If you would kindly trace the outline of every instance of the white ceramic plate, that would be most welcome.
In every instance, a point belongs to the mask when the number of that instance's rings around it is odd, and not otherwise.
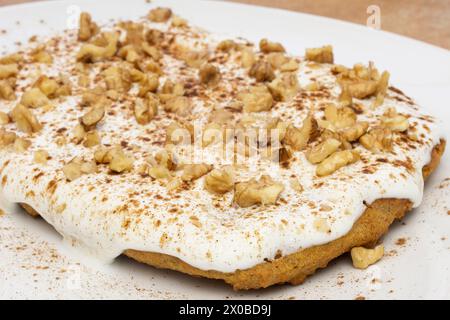
[[[85,259],[83,253],[75,252],[61,242],[61,237],[42,220],[30,218],[16,208],[5,208],[6,215],[0,217],[0,298],[135,298],[142,299],[175,298],[202,299],[260,298],[293,299],[352,299],[357,297],[389,299],[407,298],[450,298],[450,181],[444,181],[450,174],[448,151],[440,166],[427,183],[423,204],[400,223],[395,223],[383,241],[388,253],[380,262],[364,271],[352,269],[349,256],[341,257],[324,270],[311,277],[301,286],[280,285],[266,290],[243,292],[234,292],[221,282],[194,278],[173,272],[157,270],[121,257],[111,266],[102,266]],[[0,8],[0,53],[17,49],[17,41],[25,42],[32,35],[48,35],[75,25],[80,9],[91,13],[96,21],[106,21],[111,18],[135,18],[145,15],[150,8],[158,5],[169,6],[178,14],[211,31],[232,36],[241,36],[256,42],[263,37],[282,42],[291,53],[301,54],[305,48],[328,44],[333,44],[337,62],[346,65],[373,60],[379,68],[389,70],[392,75],[392,82],[442,119],[450,119],[450,55],[448,51],[396,35],[330,19],[278,10],[210,1],[154,1],[150,4],[143,0],[105,0],[97,1],[72,0],[46,2]],[[400,246],[398,239],[405,239],[406,243]]]

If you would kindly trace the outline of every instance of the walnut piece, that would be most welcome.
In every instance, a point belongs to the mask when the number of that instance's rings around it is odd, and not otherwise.
[[[85,12],[80,13],[80,22],[78,34],[78,40],[81,41],[87,41],[89,40],[99,32],[99,29],[96,23],[93,22],[90,14]]]
[[[44,107],[50,105],[51,103],[47,96],[39,89],[37,88],[32,88],[23,93],[20,103],[24,106],[28,108],[35,108]]]
[[[273,181],[271,177],[264,174],[258,181],[254,179],[250,180],[251,181],[237,183],[235,186],[234,202],[238,205],[243,208],[252,206],[258,204],[266,205],[267,204],[275,204],[279,196],[284,189],[283,184]]]
[[[81,158],[77,157],[73,159],[62,168],[62,170],[65,176],[68,181],[73,181],[79,178],[84,174],[88,174],[97,172],[97,167],[94,161],[86,161]]]
[[[4,125],[10,123],[11,121],[11,120],[8,114],[4,112],[1,112],[0,110],[0,125]]]
[[[344,107],[338,108],[333,104],[327,104],[324,111],[325,119],[331,124],[333,129],[339,129],[346,128],[352,126],[356,123],[357,117],[356,113],[352,109],[348,107]]]
[[[299,85],[297,75],[294,73],[284,73],[269,83],[268,87],[274,99],[278,101],[288,101],[297,95],[299,89]]]
[[[5,147],[14,143],[17,137],[17,135],[13,132],[6,131],[4,128],[0,128],[0,147]]]
[[[392,132],[389,128],[377,127],[370,130],[365,134],[359,138],[359,142],[367,149],[375,153],[384,151],[388,151],[388,152],[392,150],[393,137]]]
[[[354,150],[344,150],[342,151],[338,151],[334,153],[320,163],[316,168],[316,174],[320,177],[329,175],[333,173],[339,169],[347,165],[357,162],[361,158],[358,152]]]
[[[31,143],[30,141],[23,138],[16,138],[13,145],[15,152],[21,153],[26,151],[31,145]]]
[[[209,172],[213,169],[213,166],[208,164],[188,164],[183,166],[183,172],[181,176],[181,180],[184,181],[188,182],[189,181],[193,181],[203,176]]]
[[[15,91],[15,80],[12,78],[10,78],[6,80],[0,80],[0,99],[4,99],[10,101],[15,100],[16,96]],[[10,80],[13,79],[12,81]]]
[[[153,9],[149,11],[148,17],[150,21],[160,23],[165,22],[170,19],[170,18],[172,15],[172,10],[168,8],[160,7]]]
[[[329,45],[319,48],[312,48],[306,49],[305,57],[306,59],[307,60],[319,63],[326,63],[333,64],[334,60],[333,49],[331,45]]]
[[[388,128],[394,132],[402,132],[406,131],[409,127],[409,123],[408,118],[397,113],[397,112],[394,108],[390,108],[382,115],[381,120],[383,126]]]
[[[76,144],[78,144],[82,142],[86,136],[86,132],[83,125],[79,124],[74,128],[73,133],[73,137],[72,141]]]
[[[125,68],[117,66],[112,66],[102,72],[106,85],[107,89],[116,91],[120,93],[125,93],[129,91],[131,87],[131,76],[129,71]]]
[[[112,32],[108,32],[101,35],[99,42],[103,42],[103,46],[98,45],[94,44],[88,43],[82,46],[76,57],[77,61],[80,61],[85,63],[96,62],[113,57],[117,50],[117,46],[119,38],[119,34]]]
[[[99,145],[101,142],[101,138],[98,132],[99,131],[94,130],[87,133],[86,132],[85,140],[83,144],[85,147],[90,148]]]
[[[273,104],[273,99],[271,94],[268,88],[262,84],[258,86],[254,86],[249,88],[249,90],[239,93],[237,97],[243,104],[243,112],[255,112],[268,111],[272,108]]]
[[[84,115],[80,118],[81,123],[85,128],[87,130],[96,126],[96,124],[102,120],[105,114],[105,108],[102,104],[98,104],[96,105],[95,105]]]
[[[332,138],[326,140],[307,151],[305,155],[308,161],[312,163],[312,164],[316,164],[321,162],[336,151],[337,151],[340,146],[341,146],[341,142],[338,140]]]
[[[228,52],[230,51],[238,48],[238,44],[232,40],[226,39],[228,40],[224,40],[219,43],[216,48],[219,51]]]
[[[155,95],[148,95],[146,99],[141,99],[139,98],[135,100],[134,109],[134,114],[137,122],[142,125],[148,124],[158,113],[158,106],[159,102]]]
[[[0,80],[6,79],[17,75],[19,72],[18,65],[14,63],[15,64],[0,64]]]
[[[252,67],[254,64],[256,59],[253,50],[250,48],[245,48],[241,51],[240,60],[241,66],[246,69]]]
[[[10,116],[12,121],[16,123],[18,129],[28,134],[40,131],[42,128],[42,126],[31,110],[20,104],[19,104],[11,111]]]
[[[190,113],[192,108],[191,104],[191,100],[187,97],[181,96],[174,96],[165,102],[164,106],[164,110],[167,112],[174,113],[180,116],[186,116]]]
[[[44,45],[42,45],[38,47],[31,51],[30,55],[32,61],[38,63],[51,64],[53,63],[53,59],[52,57],[46,49]]]
[[[223,141],[224,135],[224,130],[223,126],[217,123],[213,122],[211,122],[206,125],[203,129],[202,136],[202,147],[206,147],[212,144],[213,143],[218,143],[222,141]]]
[[[34,154],[34,162],[40,164],[46,164],[50,157],[47,151],[43,150],[36,150]]]
[[[360,137],[366,133],[369,126],[368,122],[362,121],[340,131],[341,136],[347,141],[350,142],[357,141]]]
[[[352,261],[355,268],[361,269],[365,269],[378,261],[383,257],[384,253],[384,247],[382,244],[377,246],[373,249],[369,249],[362,247],[356,247],[352,248],[351,253]]]
[[[172,122],[166,129],[166,139],[165,144],[189,144],[193,143],[194,139],[194,128],[191,124],[183,122]]]
[[[216,194],[224,194],[233,189],[234,185],[234,175],[233,171],[230,167],[226,167],[222,170],[218,169],[213,169],[205,178],[205,189],[211,193]]]
[[[251,67],[249,71],[249,76],[250,76],[256,79],[256,81],[260,82],[271,81],[275,78],[275,74],[271,64],[263,60],[257,60]]]
[[[279,43],[275,42],[272,42],[266,39],[262,39],[261,41],[260,39],[259,45],[260,51],[264,53],[279,52],[285,52],[285,48]]]
[[[291,146],[294,150],[299,151],[303,149],[307,146],[308,142],[315,138],[318,133],[318,127],[316,121],[312,115],[308,115],[305,119],[301,128],[297,128],[291,125],[286,130],[286,132],[282,142],[287,145]]]
[[[127,156],[120,146],[116,146],[108,149],[101,148],[97,150],[94,154],[94,158],[97,163],[109,164],[109,167],[113,172],[120,173],[127,171],[130,171],[133,167],[133,163],[134,161],[132,157]]]
[[[200,68],[199,73],[199,78],[201,83],[209,85],[215,85],[220,81],[221,77],[220,71],[219,68],[209,63],[206,63]]]

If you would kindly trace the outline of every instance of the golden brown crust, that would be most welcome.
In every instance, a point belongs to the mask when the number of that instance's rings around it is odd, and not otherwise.
[[[412,205],[409,200],[401,199],[379,199],[369,205],[362,216],[355,223],[349,233],[338,239],[323,245],[307,248],[286,256],[281,257],[269,262],[265,262],[245,270],[238,270],[233,273],[225,273],[212,270],[201,270],[190,265],[175,257],[159,253],[126,250],[123,254],[138,261],[158,268],[174,270],[194,276],[204,277],[214,279],[222,279],[236,290],[243,290],[263,288],[282,283],[301,284],[307,276],[313,274],[317,269],[326,267],[330,261],[352,249],[353,247],[374,245],[382,235],[386,233],[389,227],[396,219],[400,219],[410,210]],[[442,140],[439,144],[433,148],[430,161],[422,170],[425,180],[437,168],[445,148],[446,140]],[[26,205],[22,204],[26,211],[34,216],[38,215],[34,209]]]

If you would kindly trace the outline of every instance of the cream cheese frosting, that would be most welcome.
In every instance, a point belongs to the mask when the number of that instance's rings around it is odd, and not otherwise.
[[[374,125],[388,108],[393,107],[401,114],[406,115],[418,138],[414,142],[396,134],[392,152],[373,153],[358,145],[354,148],[360,152],[362,160],[340,169],[329,176],[319,177],[315,176],[315,166],[307,161],[303,152],[297,152],[288,169],[267,159],[256,158],[244,169],[236,171],[236,181],[244,181],[266,175],[285,186],[276,205],[254,206],[243,209],[233,204],[233,192],[220,196],[209,193],[204,189],[204,177],[194,181],[188,188],[169,193],[160,181],[141,176],[136,170],[122,174],[111,174],[104,166],[95,174],[88,174],[69,182],[61,170],[65,163],[76,156],[92,156],[93,150],[70,142],[61,146],[56,143],[57,136],[68,136],[86,110],[79,107],[82,89],[77,86],[77,78],[72,72],[80,46],[75,30],[50,39],[47,48],[54,60],[52,65],[28,64],[21,70],[18,79],[18,92],[24,92],[42,73],[50,76],[67,75],[74,86],[74,95],[53,100],[54,110],[33,109],[43,126],[42,130],[28,138],[32,145],[25,153],[17,153],[7,148],[0,150],[1,197],[12,203],[25,203],[31,206],[71,244],[86,248],[103,261],[112,261],[127,249],[161,253],[174,256],[197,268],[227,272],[249,268],[282,255],[287,255],[306,248],[330,242],[346,234],[371,202],[383,198],[410,199],[416,208],[422,201],[424,185],[421,168],[430,161],[432,149],[444,138],[437,120],[420,109],[414,101],[393,87],[389,88],[383,105],[372,109],[373,98],[357,100],[364,111],[357,117]],[[164,148],[165,132],[173,117],[162,111],[147,125],[138,125],[130,108],[137,88],[132,88],[128,97],[115,101],[98,128],[104,145],[121,145],[135,157],[134,167],[138,167],[147,157]],[[164,53],[162,83],[167,79],[188,84],[187,91],[193,102],[192,121],[203,125],[214,107],[225,107],[234,102],[236,87],[246,87],[254,82],[234,59],[216,61],[222,75],[220,90],[198,87],[197,70]],[[337,101],[340,90],[329,64],[314,64],[298,56],[299,66],[297,75],[301,90],[290,102],[278,102],[271,110],[255,114],[256,124],[270,117],[278,117],[299,127],[313,106]],[[222,38],[194,27],[183,29],[171,27],[170,23],[154,23],[142,18],[140,23],[175,35],[177,42],[212,52]],[[204,149],[197,145],[205,163],[217,164],[218,157],[212,145]],[[45,165],[34,163],[34,151],[45,149],[51,157]],[[0,100],[0,111],[8,113],[20,100],[19,93],[17,101]],[[317,92],[304,89],[312,82],[319,82],[325,88]],[[304,187],[300,194],[288,183],[294,177]],[[3,128],[25,137],[12,122]],[[103,26],[102,30],[121,28],[112,24]],[[94,66],[90,73],[93,82],[98,71]],[[315,117],[321,118],[324,113],[315,107]]]

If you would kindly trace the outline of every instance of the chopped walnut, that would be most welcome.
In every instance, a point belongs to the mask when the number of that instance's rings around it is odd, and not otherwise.
[[[251,87],[248,91],[240,92],[237,97],[243,104],[243,108],[244,112],[255,112],[268,111],[272,108],[273,104],[273,99],[271,94],[268,88],[264,85],[255,86]]]
[[[74,162],[69,162],[69,163],[65,165],[62,169],[63,172],[67,179],[67,180],[72,181],[76,180],[77,179],[82,176],[81,167],[82,166],[78,163]]]
[[[192,48],[183,45],[177,44],[172,45],[172,50],[174,57],[185,62],[189,67],[195,68],[199,68],[208,61],[209,56],[209,52],[206,50],[196,50]]]
[[[4,129],[5,128],[0,128],[0,147],[4,147],[10,145],[14,143],[17,137],[17,135],[13,132],[9,132]]]
[[[139,97],[144,97],[149,93],[155,93],[157,90],[159,86],[159,76],[155,73],[151,73],[149,74],[145,74],[141,80],[138,82],[140,82],[140,86],[138,94]]]
[[[21,104],[26,107],[33,108],[44,107],[50,105],[51,103],[47,96],[39,89],[37,88],[33,88],[23,93],[21,100]]]
[[[11,120],[8,114],[5,113],[0,111],[0,125],[4,125],[10,123],[11,121]]]
[[[110,58],[114,56],[117,50],[117,46],[119,38],[119,36],[117,33],[109,32],[105,33],[101,36],[104,42],[104,46],[88,43],[82,46],[80,50],[77,54],[77,60],[86,63],[95,62]]]
[[[129,171],[133,168],[133,164],[134,160],[130,157],[126,155],[120,146],[116,146],[108,149],[101,148],[97,150],[94,154],[94,158],[97,163],[108,164],[110,169],[114,172],[121,173],[125,171]]]
[[[206,164],[188,164],[183,166],[183,172],[181,177],[182,181],[192,181],[197,179],[203,176],[209,172],[213,169],[212,165]]]
[[[148,169],[148,174],[154,179],[158,180],[163,179],[167,179],[171,177],[173,177],[172,176],[169,170],[165,167],[161,165],[156,165],[149,168]]]
[[[297,75],[294,73],[283,73],[269,84],[268,87],[274,99],[278,101],[288,101],[294,97],[295,97],[299,89],[299,85]]]
[[[15,91],[15,80],[12,81],[10,80],[14,78],[10,78],[6,80],[0,80],[0,99],[4,99],[10,101],[15,100],[16,96]]]
[[[84,106],[92,106],[101,102],[105,102],[105,97],[106,93],[104,89],[100,87],[95,87],[97,88],[87,90],[83,92],[82,96],[81,105]]]
[[[85,147],[90,148],[99,145],[101,142],[101,138],[98,132],[99,131],[94,130],[87,133],[86,134],[85,140],[83,144]]]
[[[275,78],[275,74],[271,65],[267,62],[263,60],[259,60],[254,63],[251,67],[249,71],[249,75],[254,78],[259,82],[271,81]]]
[[[333,128],[338,129],[346,128],[347,127],[352,126],[356,123],[357,117],[356,113],[351,108],[347,107],[338,108],[333,104],[327,104],[324,111],[325,119],[331,124]]]
[[[105,114],[105,107],[101,104],[97,104],[92,107],[86,114],[82,116],[80,120],[82,125],[88,130],[96,126],[96,124],[102,120]]]
[[[212,144],[213,143],[217,143],[223,141],[223,126],[217,123],[211,122],[206,125],[203,129],[202,140],[202,147],[206,147]]]
[[[181,28],[187,26],[188,24],[187,20],[175,15],[173,15],[172,18],[171,24],[174,28],[175,27]]]
[[[384,253],[384,247],[382,244],[377,246],[373,249],[369,249],[362,247],[356,247],[352,248],[351,253],[352,261],[355,268],[361,269],[365,269],[378,261],[383,257]]]
[[[223,109],[215,109],[210,115],[208,119],[209,119],[210,122],[213,122],[219,124],[228,124],[232,122],[234,118],[234,114],[231,112],[227,110]]]
[[[292,189],[299,193],[303,192],[304,191],[304,187],[301,185],[300,181],[296,178],[290,178],[290,185]]]
[[[90,14],[83,11],[80,15],[80,19],[78,35],[78,40],[83,41],[87,41],[97,34],[99,31],[97,24],[93,22]]]
[[[258,204],[266,205],[267,204],[275,204],[279,196],[284,189],[283,184],[273,181],[270,176],[263,175],[259,181],[253,179],[249,181],[237,183],[235,186],[234,202],[238,205],[243,208],[252,206]]]
[[[402,132],[406,131],[409,127],[409,123],[408,118],[397,113],[397,111],[393,108],[389,108],[383,115],[381,118],[382,125],[386,127],[395,132]]]
[[[20,104],[19,104],[11,111],[10,116],[12,121],[16,123],[18,129],[26,133],[32,133],[37,132],[41,130],[42,126],[31,110]]]
[[[1,57],[0,60],[0,65],[14,64],[19,63],[24,61],[24,59],[23,54],[19,53],[14,53]]]
[[[114,90],[121,93],[125,93],[129,91],[131,87],[131,76],[129,71],[125,68],[117,66],[111,66],[102,73],[108,90]]]
[[[282,52],[271,52],[273,53],[269,53],[266,57],[267,62],[275,69],[280,69],[280,67],[290,61],[290,59]]]
[[[361,64],[357,64],[351,69],[341,68],[343,69],[338,70],[338,82],[342,89],[341,96],[350,96],[354,98],[363,99],[376,95],[377,95],[374,104],[376,106],[383,103],[389,80],[389,72],[384,72],[381,78],[378,71],[371,62],[367,67]]]
[[[330,155],[337,151],[340,146],[341,146],[341,142],[339,140],[333,139],[328,139],[308,150],[305,155],[308,161],[314,164],[320,163]]]
[[[73,133],[73,139],[72,141],[76,144],[78,144],[82,142],[86,136],[86,132],[83,125],[79,124],[74,128]]]
[[[392,131],[388,128],[377,127],[372,129],[367,133],[360,137],[359,142],[367,149],[373,152],[391,151],[393,142]]]
[[[306,49],[306,53],[305,56],[306,60],[307,60],[319,63],[326,63],[333,64],[334,60],[333,49],[331,45],[329,45],[319,48],[312,48]]]
[[[166,80],[159,93],[158,96],[163,103],[177,96],[183,96],[185,92],[184,89],[184,85],[181,83],[174,83],[170,80]]]
[[[281,72],[293,72],[298,70],[299,66],[298,62],[294,59],[290,59],[289,61],[280,66],[280,68],[279,68]]]
[[[153,22],[155,22],[160,23],[165,22],[171,18],[172,14],[172,10],[168,8],[159,7],[149,11],[148,18]]]
[[[31,60],[34,62],[38,63],[51,64],[53,63],[53,59],[52,57],[46,49],[45,46],[42,45],[33,50],[30,54],[31,56]]]
[[[217,46],[217,50],[220,51],[228,52],[230,51],[238,48],[238,44],[232,40],[227,39],[220,42]]]
[[[120,57],[126,61],[133,64],[137,62],[142,58],[135,46],[131,45],[127,45],[119,49],[118,53],[117,51],[117,56]]]
[[[249,68],[253,66],[255,62],[255,55],[252,49],[250,48],[244,48],[241,52],[240,58],[241,66],[244,68]]]
[[[218,67],[212,65],[212,64],[206,63],[208,64],[205,64],[200,68],[199,73],[200,82],[204,84],[211,85],[215,85],[220,81],[221,77],[220,71]]]
[[[159,102],[157,98],[153,95],[148,95],[147,99],[141,99],[139,98],[135,100],[134,109],[134,114],[137,122],[142,125],[148,124],[158,113],[158,106]]]
[[[47,151],[43,150],[36,150],[34,154],[34,162],[38,163],[39,164],[46,164],[50,157]]]
[[[212,193],[217,194],[224,194],[233,189],[234,185],[234,175],[233,171],[230,167],[226,167],[222,170],[218,169],[213,169],[205,178],[205,183],[204,185],[206,190]]]
[[[342,151],[338,151],[334,153],[320,163],[316,168],[316,174],[320,177],[329,175],[333,173],[339,169],[347,165],[357,162],[360,158],[359,153],[354,150],[344,150]]]
[[[340,133],[343,138],[347,141],[350,142],[357,141],[360,137],[366,133],[369,126],[368,122],[362,121],[363,122],[358,122],[351,126],[342,130]]]
[[[0,80],[1,80],[16,76],[19,72],[18,65],[14,63],[15,64],[0,64]]]
[[[275,42],[272,42],[266,39],[262,39],[261,41],[260,39],[259,45],[260,51],[264,53],[279,52],[285,52],[285,48],[279,43]]]
[[[308,115],[303,122],[302,128],[297,128],[291,125],[287,129],[283,141],[284,144],[291,146],[294,150],[298,151],[303,149],[307,146],[308,142],[315,138],[318,133],[318,127],[316,121],[312,115]]]
[[[15,151],[20,153],[24,152],[31,146],[31,142],[30,141],[23,138],[16,138],[13,145]]]
[[[164,40],[164,34],[162,31],[155,29],[149,29],[145,35],[145,39],[149,45],[156,46],[161,45]]]
[[[177,169],[178,164],[174,154],[165,150],[163,150],[155,154],[154,159],[158,165],[160,165],[172,171]]]
[[[166,129],[166,139],[165,144],[191,144],[194,139],[194,129],[192,125],[188,123],[172,122]]]
[[[191,100],[187,97],[181,96],[175,96],[166,101],[164,105],[164,110],[167,112],[174,113],[180,116],[186,116],[190,113],[192,108],[191,104]]]
[[[390,73],[386,71],[384,71],[381,76],[377,84],[376,97],[375,102],[374,100],[373,106],[374,108],[380,106],[384,103],[385,97],[387,93],[388,87],[389,85]]]

